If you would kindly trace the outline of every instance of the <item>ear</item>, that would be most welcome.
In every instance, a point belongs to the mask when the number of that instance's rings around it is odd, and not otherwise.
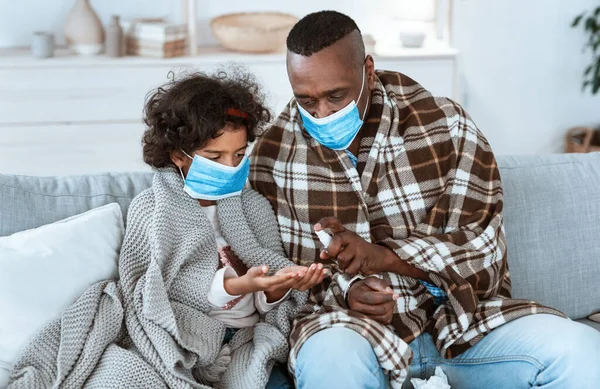
[[[191,161],[189,157],[184,154],[181,150],[174,150],[170,152],[170,157],[173,163],[179,168],[185,171],[186,173]]]
[[[367,78],[367,82],[369,90],[371,91],[374,89],[375,81],[375,71],[374,60],[372,56],[371,55],[367,55],[365,59],[365,65]]]

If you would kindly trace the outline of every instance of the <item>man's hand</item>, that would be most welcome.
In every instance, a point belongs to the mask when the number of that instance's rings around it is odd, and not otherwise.
[[[386,272],[392,272],[396,274],[427,281],[431,281],[427,273],[409,264],[403,260],[390,249],[381,245],[369,243],[354,232],[346,229],[336,217],[327,217],[320,220],[314,227],[315,231],[319,231],[328,228],[333,232],[333,236],[328,248],[322,251],[320,255],[321,259],[331,259],[337,261],[339,267],[342,271],[350,276],[354,276],[359,273],[366,276]]]
[[[349,308],[365,315],[385,325],[391,324],[395,302],[399,297],[391,288],[387,282],[375,277],[369,277],[365,279],[358,281],[351,286],[348,296],[348,302]]]
[[[381,265],[383,265],[388,250],[384,247],[374,244],[368,242],[354,232],[346,229],[336,217],[327,217],[320,220],[314,227],[315,231],[319,231],[328,228],[333,232],[333,236],[328,248],[321,252],[320,259],[331,259],[336,260],[341,270],[348,275],[353,276],[359,273],[366,275],[371,275],[386,271]]]

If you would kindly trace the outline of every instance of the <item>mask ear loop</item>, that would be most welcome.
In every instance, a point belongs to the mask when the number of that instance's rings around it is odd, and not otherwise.
[[[364,121],[366,117],[366,113],[367,113],[370,102],[370,96],[368,96],[367,103],[365,107],[365,109],[363,113],[362,121],[364,122]]]
[[[361,88],[358,99],[356,101],[357,104],[358,102],[362,96],[362,93],[364,89],[364,85],[365,75],[366,65],[363,65],[362,74]]]
[[[181,167],[178,166],[178,168],[180,172],[180,174],[184,182],[185,182],[185,176],[183,174]],[[184,151],[185,150],[180,149],[181,152],[189,158],[193,160],[193,158]]]
[[[361,90],[359,94],[359,96],[356,102],[358,104],[359,101],[362,96],[363,88],[364,90],[365,73],[366,69],[366,65],[363,65],[363,70],[362,81]],[[366,116],[366,115],[370,100],[370,96],[368,96],[367,99],[367,103],[361,119],[363,122]]]

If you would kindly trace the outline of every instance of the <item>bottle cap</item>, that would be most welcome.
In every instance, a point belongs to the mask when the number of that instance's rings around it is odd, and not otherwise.
[[[328,233],[323,230],[319,230],[321,231],[315,231],[320,241],[326,250],[328,248],[330,243],[331,243],[332,238],[331,237]]]

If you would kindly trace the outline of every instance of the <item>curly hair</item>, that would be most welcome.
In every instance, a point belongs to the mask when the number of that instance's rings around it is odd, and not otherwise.
[[[339,12],[330,10],[325,10],[309,14],[296,23],[288,35],[286,44],[289,51],[300,55],[308,57],[332,45],[349,34],[355,31],[361,32],[359,28],[352,18]],[[364,53],[364,45],[361,40],[359,43]]]
[[[176,81],[173,73],[170,82],[150,92],[146,98],[144,113],[144,121],[146,128],[142,140],[144,162],[155,168],[175,166],[171,159],[170,152],[180,149],[190,154],[221,134],[224,127],[229,123],[235,129],[245,125],[249,142],[254,141],[258,130],[271,120],[271,114],[264,102],[264,98],[259,85],[251,74],[238,69],[228,72],[221,70],[213,75],[197,72],[186,75]],[[230,109],[241,111],[243,117],[238,114],[232,115]]]

